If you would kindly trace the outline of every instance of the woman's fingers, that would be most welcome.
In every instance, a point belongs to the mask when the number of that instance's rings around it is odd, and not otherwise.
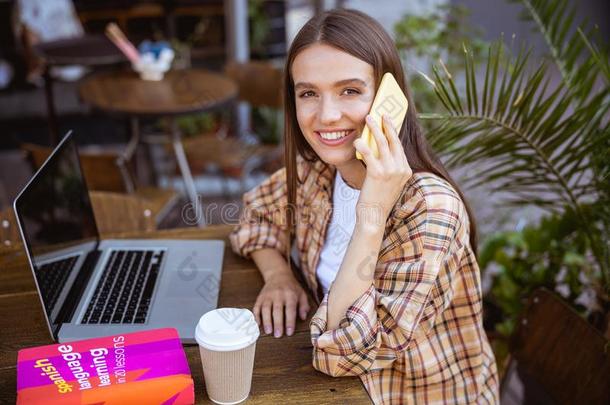
[[[371,115],[367,115],[366,119],[367,125],[368,125],[377,145],[377,148],[379,152],[379,159],[383,161],[385,159],[390,156],[390,152],[387,137],[383,132],[381,126],[373,119]]]
[[[296,329],[297,311],[298,308],[300,319],[305,319],[310,308],[306,293],[300,288],[291,288],[286,289],[282,289],[271,291],[263,291],[258,297],[253,309],[254,316],[257,322],[263,329],[265,334],[272,334],[276,337],[281,337],[284,333],[288,336],[293,335]]]
[[[387,135],[387,137],[390,149],[390,152],[394,158],[394,162],[402,169],[407,171],[408,173],[412,173],[408,160],[406,157],[405,151],[396,129],[388,116],[384,114],[383,119],[384,130]]]
[[[296,305],[296,298],[291,300],[287,300],[285,308],[286,330],[286,335],[291,336],[295,330],[296,314],[297,310]]]
[[[271,313],[272,307],[272,302],[268,300],[263,303],[261,307],[261,311],[263,323],[263,327],[265,334],[269,334],[272,333],[273,329],[273,325]]]
[[[305,320],[310,309],[309,304],[306,293],[304,291],[300,291],[298,298],[298,302],[296,297],[286,299],[285,313],[286,327],[286,332],[287,336],[292,336],[296,329],[296,325],[297,305],[298,304],[299,314],[301,320]]]
[[[261,308],[260,301],[258,298],[252,310],[253,314],[258,325],[260,327],[262,326],[261,317]]]
[[[383,128],[385,135],[386,133],[390,152],[395,156],[397,152],[404,152],[402,145],[400,141],[399,136],[389,116],[384,114],[383,117]]]
[[[309,303],[308,301],[307,294],[303,291],[302,290],[299,296],[299,311],[301,320],[305,320],[310,309]]]
[[[379,160],[374,156],[372,151],[370,148],[362,138],[357,138],[353,144],[357,151],[360,152],[363,157],[364,163],[366,164],[367,170],[379,170],[381,166]]]
[[[273,302],[273,319],[274,329],[273,327],[275,337],[281,337],[283,333],[284,329],[284,304],[281,300],[277,300]]]

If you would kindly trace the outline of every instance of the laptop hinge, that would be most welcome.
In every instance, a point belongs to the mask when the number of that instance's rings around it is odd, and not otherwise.
[[[59,333],[59,329],[63,323],[70,323],[78,306],[95,268],[101,253],[101,251],[96,248],[88,253],[68,294],[59,312],[55,323],[56,327],[55,334]]]

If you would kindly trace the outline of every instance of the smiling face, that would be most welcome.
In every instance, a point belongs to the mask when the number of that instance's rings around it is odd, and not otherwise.
[[[374,71],[373,66],[347,53],[328,45],[316,43],[301,51],[294,60],[291,69],[293,79],[297,120],[302,133],[311,147],[324,162],[336,166],[342,166],[356,159],[353,141],[360,136],[365,124],[365,118],[371,107],[375,93]]]

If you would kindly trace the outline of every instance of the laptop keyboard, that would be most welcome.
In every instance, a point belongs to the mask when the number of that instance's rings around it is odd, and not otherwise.
[[[137,250],[133,251],[115,250],[111,254],[84,316],[81,322],[88,324],[145,323],[148,315],[150,303],[154,287],[162,261],[164,250],[157,251]]]
[[[37,267],[36,274],[40,289],[43,295],[43,299],[48,313],[54,308],[61,291],[61,289],[64,285],[79,256],[77,255],[68,258],[47,263]]]

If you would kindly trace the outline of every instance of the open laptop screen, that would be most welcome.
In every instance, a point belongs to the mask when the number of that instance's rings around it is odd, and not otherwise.
[[[37,283],[49,318],[56,304],[60,304],[62,290],[68,280],[69,271],[65,266],[73,266],[77,261],[73,248],[80,245],[79,255],[95,248],[98,238],[98,232],[86,185],[82,174],[77,151],[72,134],[68,133],[20,194],[15,201],[15,211],[19,221],[23,238],[33,265]],[[63,263],[58,267],[57,262]]]

